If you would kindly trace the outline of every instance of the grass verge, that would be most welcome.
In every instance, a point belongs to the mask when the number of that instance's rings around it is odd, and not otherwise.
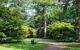
[[[80,50],[80,48],[76,48],[70,47],[68,48],[63,49],[65,50]]]
[[[46,45],[42,43],[38,43],[34,45],[31,44],[30,41],[24,41],[22,42],[16,43],[4,44],[0,44],[0,50],[42,50],[45,46]]]

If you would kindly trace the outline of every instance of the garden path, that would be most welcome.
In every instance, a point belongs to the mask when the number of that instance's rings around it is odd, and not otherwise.
[[[46,40],[43,39],[42,41],[44,41],[42,43],[46,44],[46,47],[42,50],[65,50],[63,49],[67,46],[63,46],[59,45],[59,43],[54,42],[50,42]]]
[[[64,46],[60,46],[53,44],[46,44],[46,47],[42,50],[64,50]]]

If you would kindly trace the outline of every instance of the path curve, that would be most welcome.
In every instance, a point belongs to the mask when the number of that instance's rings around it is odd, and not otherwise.
[[[46,44],[46,47],[42,50],[64,50],[64,46],[60,46],[52,44]]]
[[[42,50],[65,50],[63,49],[67,46],[62,46],[58,44],[60,43],[50,42],[45,39],[46,40],[42,40],[43,42],[42,43],[46,44],[46,47]]]

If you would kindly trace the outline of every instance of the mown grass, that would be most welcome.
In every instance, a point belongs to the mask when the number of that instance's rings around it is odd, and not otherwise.
[[[63,50],[80,50],[80,43],[69,43],[71,44],[66,44],[67,47]]]
[[[31,44],[30,41],[25,41],[17,43],[12,43],[8,44],[10,43],[6,44],[0,44],[0,50],[41,50],[46,46],[44,44],[40,43],[38,43],[34,45]]]
[[[72,48],[68,47],[70,48],[66,48],[63,50],[80,50],[80,48],[76,48],[70,47]]]

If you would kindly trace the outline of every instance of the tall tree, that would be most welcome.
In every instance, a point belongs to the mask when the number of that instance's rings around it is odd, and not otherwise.
[[[79,36],[79,42],[80,40],[80,0],[74,0],[76,1],[76,5],[77,13],[76,22],[76,26],[77,30],[76,30]]]
[[[17,12],[16,15],[17,15],[23,19],[25,18],[26,15],[27,17],[25,10],[26,12],[26,10],[32,3],[31,4],[32,0],[0,0],[0,6],[8,7],[12,9],[14,9],[15,8]]]
[[[44,38],[46,38],[46,34],[47,26],[47,18],[48,16],[46,14],[48,9],[54,5],[55,5],[55,0],[43,0],[45,1],[41,0],[36,1],[38,0],[34,0],[33,3],[36,4],[35,7],[34,7],[37,12],[38,16],[40,16],[39,20],[41,21],[39,27],[41,30],[41,27],[44,27]],[[44,24],[41,24],[42,23]],[[41,26],[40,27],[40,25],[41,25]]]

